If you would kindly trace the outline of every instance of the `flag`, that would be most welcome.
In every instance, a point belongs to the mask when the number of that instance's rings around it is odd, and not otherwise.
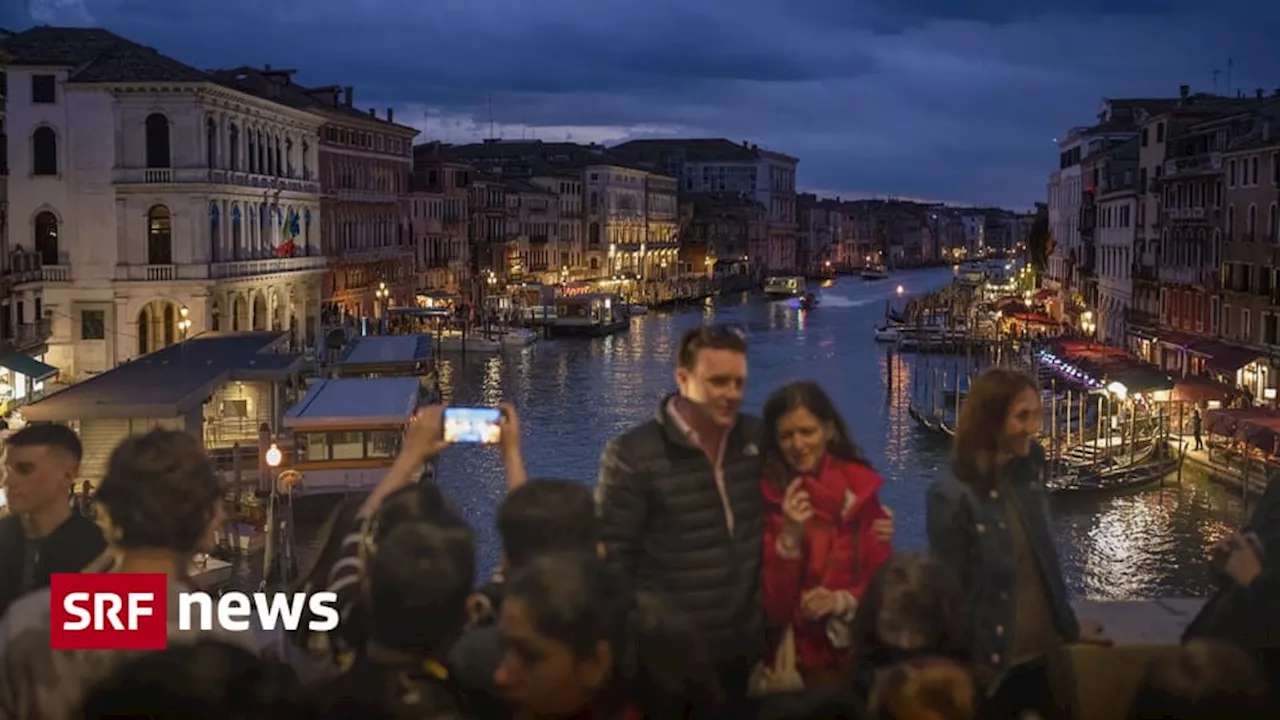
[[[295,244],[294,240],[299,234],[299,226],[297,212],[290,211],[288,216],[282,225],[281,232],[282,241],[276,248],[275,253],[277,257],[290,257],[294,254]]]

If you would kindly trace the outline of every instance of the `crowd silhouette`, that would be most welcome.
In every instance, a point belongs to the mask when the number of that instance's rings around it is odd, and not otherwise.
[[[7,440],[5,485],[11,513],[0,525],[0,720],[95,718],[353,718],[658,720],[692,718],[939,720],[1276,718],[1273,700],[1280,601],[1270,560],[1280,552],[1277,498],[1270,487],[1250,525],[1215,550],[1205,570],[1220,575],[1220,590],[1188,630],[1184,645],[1116,649],[1100,624],[1074,614],[1053,544],[1044,479],[1050,468],[1039,445],[1041,390],[1029,376],[991,368],[974,383],[959,415],[949,473],[927,488],[928,553],[893,551],[894,515],[878,496],[883,482],[823,388],[801,381],[774,390],[759,418],[741,412],[748,371],[746,340],[732,329],[705,325],[682,338],[674,371],[677,391],[662,399],[653,418],[618,436],[605,447],[594,494],[586,482],[525,477],[516,408],[502,405],[499,442],[508,491],[496,513],[504,560],[494,578],[477,578],[474,532],[420,470],[446,449],[442,406],[424,407],[406,429],[399,456],[373,492],[339,502],[322,531],[317,558],[291,590],[337,593],[342,623],[331,633],[294,632],[283,644],[255,634],[169,628],[170,648],[156,652],[50,650],[49,576],[64,572],[161,573],[180,591],[192,556],[209,551],[224,517],[221,485],[198,442],[183,432],[159,429],[127,439],[113,452],[92,500],[95,523],[67,503],[77,486],[82,450],[74,431],[55,425],[26,426]]]

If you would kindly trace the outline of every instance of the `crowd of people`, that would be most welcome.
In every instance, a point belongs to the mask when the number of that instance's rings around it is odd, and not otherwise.
[[[1046,667],[1064,648],[1111,643],[1099,623],[1075,617],[1051,534],[1044,476],[1050,468],[1036,441],[1043,410],[1036,381],[1007,369],[987,370],[964,400],[947,476],[927,488],[928,553],[893,551],[894,516],[878,496],[883,482],[821,386],[799,381],[773,391],[758,418],[741,413],[748,368],[746,340],[732,329],[706,325],[682,338],[675,367],[676,392],[661,400],[654,417],[616,438],[604,449],[595,494],[583,482],[525,478],[517,409],[503,405],[500,443],[508,487],[495,522],[505,550],[499,574],[483,583],[477,576],[473,531],[432,483],[418,482],[422,466],[446,450],[442,407],[423,408],[407,428],[398,458],[372,493],[339,502],[322,533],[318,557],[294,590],[338,594],[342,623],[331,633],[294,632],[283,645],[254,634],[184,630],[171,622],[167,651],[51,651],[49,574],[63,572],[164,573],[180,591],[192,556],[208,550],[224,518],[220,483],[195,438],[161,428],[126,440],[113,453],[92,501],[96,523],[75,512],[66,499],[77,484],[82,450],[75,432],[57,425],[32,425],[10,436],[4,458],[10,515],[0,522],[0,720],[59,720],[65,718],[499,718],[621,720],[692,718],[966,720],[1063,717],[1065,704]],[[1223,578],[1222,588],[1188,631],[1185,644],[1157,655],[1139,681],[1113,698],[1133,720],[1275,717],[1271,694],[1280,600],[1267,559],[1280,552],[1273,498],[1265,497],[1251,526],[1216,549],[1211,565]]]

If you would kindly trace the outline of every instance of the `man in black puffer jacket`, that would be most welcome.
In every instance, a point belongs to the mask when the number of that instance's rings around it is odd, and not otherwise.
[[[607,560],[633,578],[639,589],[661,594],[696,621],[719,673],[727,698],[744,696],[751,669],[763,652],[764,638],[760,592],[763,499],[761,493],[761,420],[739,414],[747,373],[746,346],[742,336],[729,328],[711,326],[694,329],[681,340],[675,374],[680,392],[663,400],[655,417],[609,442],[603,454],[597,490],[601,533]]]

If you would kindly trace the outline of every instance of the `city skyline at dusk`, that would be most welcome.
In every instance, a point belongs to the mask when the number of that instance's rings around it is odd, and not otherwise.
[[[159,3],[153,1],[35,0],[26,8],[0,9],[0,25],[16,31],[37,24],[101,26],[200,68],[266,65],[295,69],[304,85],[354,85],[357,107],[394,108],[397,121],[423,130],[417,141],[475,142],[493,136],[607,144],[648,137],[719,137],[749,141],[799,157],[800,188],[830,195],[911,197],[971,204],[1029,207],[1045,197],[1045,173],[1057,160],[1055,140],[1074,124],[1086,125],[1103,97],[1173,97],[1182,83],[1202,92],[1247,92],[1273,89],[1262,15],[1280,12],[1229,1],[1202,9],[1190,3],[1137,1],[1103,6],[1097,3],[968,3],[962,8],[933,3],[738,2],[731,13],[665,2],[593,4],[564,0],[534,6],[504,1],[477,5],[446,2],[420,6],[386,1],[359,7],[322,3]]]

